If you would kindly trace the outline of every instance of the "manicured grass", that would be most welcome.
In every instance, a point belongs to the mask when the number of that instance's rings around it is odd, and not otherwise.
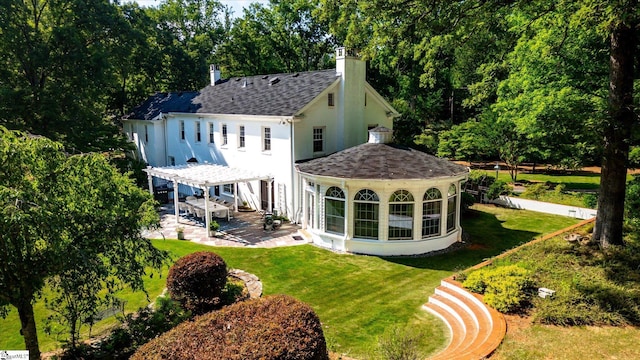
[[[547,359],[582,360],[589,359],[640,359],[640,349],[637,345],[640,334],[640,329],[633,327],[567,327],[535,325],[526,328],[510,329],[502,344],[491,357],[492,360],[508,360],[515,359],[524,360]]]
[[[576,219],[475,204],[471,212],[464,216],[463,226],[473,246],[452,253],[430,257],[410,257],[386,258],[337,254],[308,245],[295,247],[269,249],[247,248],[214,248],[183,241],[171,240],[155,240],[156,246],[171,252],[175,258],[200,250],[215,251],[223,257],[230,267],[243,269],[257,275],[263,281],[265,294],[286,293],[310,304],[318,314],[323,324],[326,339],[331,350],[358,358],[376,358],[377,338],[392,326],[409,327],[423,334],[423,353],[431,353],[445,345],[446,333],[444,325],[438,320],[420,309],[443,278],[538,236],[574,224]],[[1,321],[0,349],[19,349],[24,347],[19,331],[19,322],[13,310],[7,319]],[[145,281],[151,300],[163,290],[167,269],[164,270],[161,278],[156,274]],[[124,291],[120,296],[127,300],[127,310],[132,311],[147,304],[144,294]],[[56,340],[40,332],[41,348],[46,351],[59,346]],[[37,319],[39,330],[46,312],[38,301]],[[94,334],[116,321],[112,320],[94,327]]]
[[[565,175],[543,174],[518,173],[517,178],[517,182],[547,182],[559,184],[561,183],[566,185],[566,190],[596,190],[599,188],[600,180],[600,174],[592,173],[587,173],[576,175]],[[508,172],[504,171],[500,171],[498,179],[500,180],[509,183],[513,182]],[[487,174],[490,175],[495,176],[495,172],[488,171]]]

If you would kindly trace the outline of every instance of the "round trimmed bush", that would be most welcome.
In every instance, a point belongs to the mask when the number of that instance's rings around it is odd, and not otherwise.
[[[275,295],[234,304],[215,312],[211,312],[197,317],[192,321],[185,322],[141,347],[131,358],[132,360],[167,359],[201,359],[240,360],[263,359],[296,360],[329,360],[320,320],[311,307],[287,295]]]
[[[170,269],[167,280],[167,287],[171,298],[179,302],[183,308],[190,311],[195,315],[199,315],[217,309],[221,307],[221,296],[225,287],[227,279],[227,267],[225,261],[216,253],[203,251],[190,254],[179,259]]]

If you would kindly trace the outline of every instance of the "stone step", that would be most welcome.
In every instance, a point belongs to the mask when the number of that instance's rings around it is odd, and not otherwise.
[[[432,357],[433,360],[442,360],[483,359],[494,351],[503,339],[506,332],[506,323],[503,316],[495,310],[490,308],[483,303],[481,296],[472,293],[464,289],[459,282],[451,279],[445,279],[429,299],[429,303],[422,306],[430,310],[446,312],[439,317],[449,326],[451,333],[451,339],[449,345],[441,352]]]

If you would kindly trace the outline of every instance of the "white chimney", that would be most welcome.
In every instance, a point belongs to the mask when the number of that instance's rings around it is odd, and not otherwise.
[[[393,131],[383,126],[379,126],[369,130],[369,138],[368,143],[383,144],[388,144],[392,142],[393,138]]]
[[[210,70],[211,86],[215,86],[215,83],[219,80],[221,79],[221,75],[220,70],[216,65],[212,64],[210,66]]]

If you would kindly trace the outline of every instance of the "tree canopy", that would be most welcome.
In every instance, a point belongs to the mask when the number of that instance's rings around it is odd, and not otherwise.
[[[160,267],[166,255],[154,247],[149,240],[141,236],[141,229],[158,225],[159,219],[154,207],[154,202],[148,192],[134,185],[129,177],[118,172],[101,153],[68,155],[60,144],[45,138],[7,130],[0,126],[0,234],[0,305],[12,305],[18,310],[26,345],[32,359],[39,359],[38,342],[32,302],[40,297],[46,282],[55,279],[60,283],[82,279],[87,288],[73,290],[97,304],[101,289],[112,291],[120,284],[126,284],[136,290],[144,289],[142,280],[146,266]]]

